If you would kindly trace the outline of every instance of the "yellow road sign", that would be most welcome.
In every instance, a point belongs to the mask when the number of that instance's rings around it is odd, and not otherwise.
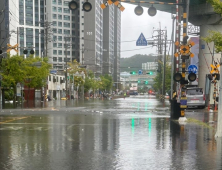
[[[175,41],[175,45],[180,47],[180,48],[179,52],[175,53],[174,56],[177,57],[180,55],[189,55],[190,57],[194,57],[194,54],[190,52],[190,48],[196,44],[193,42],[191,42],[185,45],[181,44],[177,41],[176,43]]]
[[[215,66],[211,64],[210,67],[211,65],[212,69],[210,72],[212,74],[213,73],[217,73],[218,75],[219,72],[218,68],[221,66],[219,64],[215,65]]]

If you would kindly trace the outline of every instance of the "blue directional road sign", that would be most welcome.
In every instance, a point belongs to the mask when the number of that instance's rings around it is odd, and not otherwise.
[[[142,69],[141,71],[140,69],[138,72],[139,75],[142,75],[143,73]]]
[[[198,70],[197,66],[195,65],[189,65],[188,68],[188,72],[191,73],[195,73],[196,74]]]
[[[143,34],[144,33],[141,33],[136,43],[136,46],[147,46],[147,41]]]

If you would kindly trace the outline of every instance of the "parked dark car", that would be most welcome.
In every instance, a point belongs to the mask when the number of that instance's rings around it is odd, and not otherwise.
[[[191,87],[186,89],[187,105],[188,108],[205,108],[205,95],[202,88],[198,87]]]

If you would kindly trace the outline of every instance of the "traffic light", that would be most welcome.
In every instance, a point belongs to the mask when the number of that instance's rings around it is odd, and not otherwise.
[[[196,74],[194,73],[190,73],[188,76],[188,80],[191,82],[195,81],[196,79]]]
[[[140,79],[139,81],[138,79],[138,83],[141,83]]]
[[[216,80],[220,80],[220,74],[212,74],[212,75],[215,79]]]
[[[134,71],[132,71],[129,73],[135,75],[137,73]]]
[[[145,83],[143,84],[146,84],[147,86],[148,82],[147,80],[143,82]]]
[[[24,49],[23,52],[23,54],[28,54],[28,50],[26,49]],[[34,55],[32,54],[34,54],[34,50],[32,48],[30,51],[30,54]]]
[[[87,12],[91,11],[92,7],[91,3],[87,1],[83,3],[82,6],[82,10],[86,12]],[[79,6],[77,2],[73,0],[71,1],[70,1],[68,5],[70,10],[74,10],[73,11],[79,8]]]
[[[210,81],[214,79],[213,78],[211,74],[208,74],[207,76]]]
[[[153,75],[153,72],[149,72],[146,74]]]
[[[173,77],[174,81],[179,82],[181,81],[182,77],[181,73],[175,73]]]
[[[34,54],[34,50],[32,50],[34,49],[30,50],[30,54]]]
[[[23,50],[23,53],[26,54],[28,53],[28,50],[24,49],[26,50]]]

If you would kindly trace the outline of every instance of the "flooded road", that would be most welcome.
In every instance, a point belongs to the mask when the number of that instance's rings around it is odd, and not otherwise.
[[[108,100],[62,101],[54,101],[48,102],[46,108],[13,109],[2,110],[0,116],[0,170],[106,170],[127,170],[180,169],[207,169],[222,169],[222,150],[221,146],[222,142],[214,139],[215,129],[214,124],[210,124],[206,126],[191,122],[180,126],[177,121],[170,120],[169,102],[162,103],[152,96],[138,96],[124,99]],[[204,113],[189,112],[187,116],[192,117],[194,113],[197,118],[206,120],[209,116]]]

